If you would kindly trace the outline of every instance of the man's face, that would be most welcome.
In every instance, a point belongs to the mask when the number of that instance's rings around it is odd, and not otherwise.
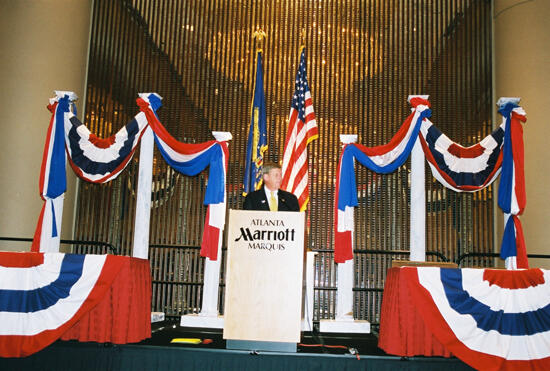
[[[273,168],[266,174],[264,174],[263,178],[265,186],[270,190],[275,191],[279,189],[282,181],[282,174],[281,169],[277,168]]]

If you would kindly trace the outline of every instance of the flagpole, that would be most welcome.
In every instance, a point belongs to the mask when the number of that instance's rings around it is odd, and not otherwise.
[[[255,63],[255,74],[253,86],[253,96],[250,108],[250,124],[245,162],[245,173],[243,181],[243,196],[245,196],[250,192],[260,189],[262,184],[261,170],[263,163],[263,155],[267,149],[266,115],[265,112],[265,99],[263,87],[263,65],[261,57],[263,44],[266,34],[262,29],[258,28],[253,34],[253,40],[257,40]]]

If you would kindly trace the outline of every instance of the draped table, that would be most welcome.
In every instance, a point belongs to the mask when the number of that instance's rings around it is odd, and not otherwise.
[[[86,255],[51,253],[40,253],[0,252],[0,357],[18,357],[27,356],[42,349],[58,339],[67,340],[106,342],[121,344],[138,342],[151,336],[151,278],[149,261],[125,256],[101,255]]]
[[[448,357],[455,356],[471,366],[480,369],[505,370],[550,369],[550,271],[538,269],[512,271],[491,269],[462,269],[427,267],[395,267],[388,270],[384,291],[380,321],[379,347],[390,354],[402,356],[437,356]]]

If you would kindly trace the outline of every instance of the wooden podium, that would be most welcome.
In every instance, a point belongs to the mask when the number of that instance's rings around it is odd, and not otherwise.
[[[223,338],[227,340],[227,349],[258,350],[296,352],[296,345],[300,340],[301,323],[304,233],[304,213],[292,212],[278,212],[230,210],[227,247],[228,251],[226,277]]]

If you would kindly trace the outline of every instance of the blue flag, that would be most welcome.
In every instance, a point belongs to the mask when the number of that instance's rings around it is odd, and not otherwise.
[[[251,110],[251,119],[247,147],[245,173],[243,183],[243,196],[260,188],[262,184],[262,177],[263,155],[267,148],[266,110],[263,83],[262,58],[261,51],[257,51],[256,62],[256,75],[253,100]]]

